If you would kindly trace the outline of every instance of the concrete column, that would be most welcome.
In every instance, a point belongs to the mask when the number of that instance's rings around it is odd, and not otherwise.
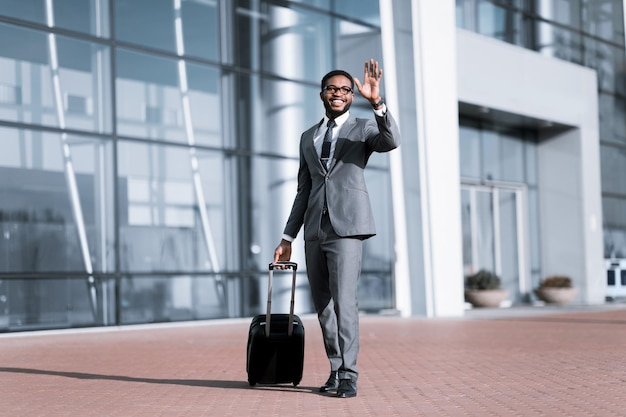
[[[462,316],[464,308],[461,233],[459,154],[458,141],[457,50],[456,44],[455,2],[451,0],[440,1],[412,0],[413,57],[415,82],[417,133],[418,151],[423,253],[423,270],[412,272],[423,275],[419,290],[425,293],[423,310],[428,317]]]

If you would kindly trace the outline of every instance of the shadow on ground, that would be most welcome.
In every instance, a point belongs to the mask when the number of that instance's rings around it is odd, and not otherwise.
[[[78,372],[68,372],[23,368],[0,367],[0,372],[7,373],[14,373],[55,376],[87,380],[111,380],[115,381],[178,385],[187,386],[213,388],[238,389],[253,389],[272,390],[290,392],[317,392],[316,388],[311,387],[284,385],[259,385],[252,387],[245,381],[213,380],[197,380],[144,378],[115,375],[94,374]]]

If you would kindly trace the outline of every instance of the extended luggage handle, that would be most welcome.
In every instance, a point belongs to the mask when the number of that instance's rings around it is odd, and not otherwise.
[[[294,304],[295,295],[296,279],[297,263],[286,261],[281,261],[269,264],[268,293],[267,299],[266,320],[265,332],[266,338],[270,336],[271,301],[272,293],[272,287],[273,273],[274,269],[292,269],[293,273],[291,292],[290,309],[288,327],[288,336],[292,336],[293,330]]]

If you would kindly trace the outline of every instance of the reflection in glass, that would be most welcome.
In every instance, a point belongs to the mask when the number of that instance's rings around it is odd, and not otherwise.
[[[235,50],[235,64],[256,70],[262,70],[289,79],[316,81],[332,67],[333,43],[334,39],[330,16],[307,10],[296,6],[288,7],[266,3],[239,1],[236,13],[237,23],[234,27],[234,37],[237,43]]]
[[[598,88],[602,93],[616,94],[623,95],[625,86],[624,83],[624,70],[626,69],[625,58],[625,52],[623,47],[619,48],[603,42],[599,42],[593,39],[585,38],[585,56],[585,66],[595,69],[597,74]]]
[[[524,148],[525,142],[516,137],[503,133],[500,134],[498,146],[499,147],[498,168],[499,175],[497,176],[500,180],[512,182],[524,182],[525,178],[524,163],[525,157]]]
[[[29,123],[47,126],[75,129],[104,133],[110,132],[110,77],[108,69],[110,65],[109,49],[101,45],[72,39],[57,35],[47,35],[41,32],[0,23],[0,39],[9,39],[13,41],[0,43],[0,119],[14,122]]]
[[[622,143],[620,144],[626,144],[626,100],[618,96],[600,93],[599,96],[599,103],[600,137],[602,141]]]
[[[626,259],[626,220],[623,215],[626,211],[626,199],[612,198],[605,197],[603,200],[603,220],[605,225],[604,230],[604,258],[609,259]]]
[[[173,276],[147,277],[141,276],[137,277],[131,276],[120,279],[120,286],[121,324],[142,323],[220,318],[226,316],[225,304],[226,298],[221,289],[222,283],[214,277],[208,276],[195,276],[177,275]]]
[[[3,150],[0,154],[0,227],[4,236],[0,241],[0,272],[15,272],[85,271],[78,228],[84,228],[91,265],[94,271],[101,272],[111,271],[114,264],[113,248],[112,213],[113,192],[110,177],[112,170],[112,149],[111,142],[71,135],[67,136],[67,143],[71,151],[78,201],[82,211],[82,225],[77,224],[66,172],[66,164],[62,152],[61,135],[56,133],[0,128]]]
[[[132,142],[120,142],[118,154],[118,173],[120,225],[121,266],[124,271],[218,271],[225,262],[225,242],[229,241],[226,230],[225,190],[233,187],[236,179],[224,176],[227,165],[221,153],[197,151],[198,170],[206,202],[206,207],[199,207],[197,197],[189,148]],[[211,235],[205,235],[200,210],[206,210]]]
[[[626,149],[619,147],[605,145],[600,148],[602,164],[601,168],[602,182],[602,191],[605,193],[609,193],[621,195],[626,195],[626,181],[623,180],[626,178]]]
[[[496,271],[495,246],[494,224],[493,223],[494,215],[493,198],[491,192],[476,191],[476,213],[477,219],[476,238],[478,261],[479,268],[484,268],[490,271]]]
[[[623,5],[621,0],[585,0],[582,5],[583,15],[583,30],[588,33],[606,40],[624,45]]]
[[[222,146],[222,142],[220,129],[221,111],[219,88],[219,71],[212,67],[189,63],[185,64],[186,90],[181,89],[179,66],[182,61],[118,49],[116,58],[117,68],[117,123],[118,133],[129,136],[188,143],[187,129],[192,127],[196,145]],[[187,121],[183,105],[183,97],[187,97],[190,120]]]
[[[498,202],[499,226],[499,254],[500,258],[502,287],[510,290],[511,300],[516,303],[521,301],[520,286],[521,279],[520,272],[519,244],[521,240],[518,234],[518,224],[517,195],[515,191],[500,189],[497,193]]]
[[[176,36],[175,22],[178,14],[181,20],[180,27],[183,31],[184,55],[193,56],[210,60],[217,60],[219,56],[219,1],[193,0],[116,0],[114,4],[115,8],[116,35],[119,40],[176,53],[179,41]]]
[[[19,279],[0,279],[0,331],[24,331],[41,329],[92,326],[103,323],[94,320],[90,303],[85,295],[85,281],[87,277],[73,277],[75,278]]]
[[[581,1],[546,0],[535,0],[534,11],[544,18],[577,29],[581,29]]]
[[[36,0],[0,0],[0,10],[2,15],[32,22],[43,25],[47,24],[47,14],[53,14],[56,18],[51,26],[90,34],[101,37],[109,37],[109,20],[108,16],[109,0]]]
[[[582,36],[578,33],[540,21],[536,26],[536,31],[535,35],[536,41],[536,50],[544,55],[583,65],[583,61],[582,52],[583,48]]]
[[[481,0],[478,5],[478,33],[513,44],[518,45],[522,45],[521,20],[521,14],[508,8],[499,6],[489,1]]]
[[[510,291],[512,303],[520,303],[528,291],[527,274],[526,269],[529,264],[523,249],[524,244],[520,209],[521,205],[519,200],[523,192],[521,187],[512,188],[502,187],[487,187],[466,184],[462,188],[461,200],[462,208],[463,268],[465,277],[482,269],[494,272],[501,278],[501,287]]]
[[[347,16],[353,19],[357,19],[374,25],[380,25],[380,21],[379,4],[378,0],[344,0],[333,2],[334,12],[335,12],[341,15]]]
[[[471,198],[471,194],[469,189],[462,188],[461,193],[461,206],[462,224],[463,272],[464,276],[467,276],[477,272],[474,268],[472,237],[472,210],[473,210]]]
[[[460,126],[459,131],[460,170],[462,178],[468,178],[479,179],[481,176],[481,140],[479,130],[472,128]]]

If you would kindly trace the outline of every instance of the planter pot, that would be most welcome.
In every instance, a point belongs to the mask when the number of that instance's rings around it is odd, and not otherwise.
[[[473,306],[478,307],[499,307],[504,300],[508,298],[509,294],[509,290],[499,289],[494,290],[465,290],[465,297],[466,301],[470,302]]]
[[[550,304],[565,305],[571,303],[577,294],[577,288],[542,288],[535,290],[535,295],[541,300],[545,302]]]

